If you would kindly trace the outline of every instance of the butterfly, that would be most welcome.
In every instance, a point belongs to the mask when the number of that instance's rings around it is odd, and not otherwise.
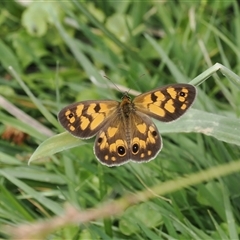
[[[193,85],[187,84],[170,84],[139,95],[132,100],[127,92],[124,93],[120,102],[112,100],[90,100],[74,103],[67,106],[60,111],[58,115],[58,120],[64,128],[74,136],[83,139],[87,139],[96,135],[94,150],[96,157],[101,163],[110,167],[121,165],[130,161],[139,162],[147,162],[155,158],[162,148],[162,140],[158,130],[151,118],[164,122],[170,122],[176,120],[186,112],[193,103],[196,96],[196,89]]]

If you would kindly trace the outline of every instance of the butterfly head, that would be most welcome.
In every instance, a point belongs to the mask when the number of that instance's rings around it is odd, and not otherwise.
[[[130,97],[128,92],[126,92],[128,91],[124,92],[122,97],[121,100],[124,101],[128,101],[130,104],[131,100],[131,97]]]
[[[120,106],[122,107],[126,106],[131,105],[132,101],[130,96],[129,96],[128,92],[124,92],[123,97],[122,95]]]

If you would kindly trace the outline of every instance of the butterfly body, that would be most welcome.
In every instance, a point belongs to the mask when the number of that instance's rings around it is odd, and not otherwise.
[[[96,156],[100,162],[108,166],[115,166],[123,164],[131,160],[137,162],[146,162],[156,157],[162,147],[162,142],[161,137],[156,126],[152,121],[151,117],[160,121],[169,122],[175,120],[185,113],[188,108],[192,105],[196,95],[196,91],[195,87],[189,84],[172,84],[144,93],[131,100],[127,93],[124,93],[121,102],[109,100],[95,101],[85,101],[69,105],[61,110],[58,116],[60,122],[65,129],[75,136],[84,139],[92,137],[96,135],[94,150]]]

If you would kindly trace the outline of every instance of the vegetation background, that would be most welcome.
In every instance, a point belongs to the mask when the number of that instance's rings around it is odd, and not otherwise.
[[[188,82],[217,62],[220,62],[237,74],[240,74],[240,26],[239,3],[233,0],[223,1],[43,1],[19,1],[0,1],[0,102],[1,106],[0,119],[0,238],[87,239],[238,239],[240,230],[240,172],[213,180],[214,170],[218,174],[218,166],[223,165],[227,171],[229,165],[240,160],[239,147],[240,143],[239,134],[240,95],[237,87],[222,75],[215,75],[198,86],[198,96],[193,108],[189,111],[187,116],[171,125],[165,124],[158,125],[163,137],[164,148],[155,160],[144,164],[129,163],[119,167],[110,168],[103,166],[96,160],[92,149],[94,140],[84,141],[74,139],[68,134],[59,135],[63,130],[57,120],[57,113],[63,106],[78,101],[90,99],[119,99],[122,94],[115,88],[105,87],[111,83],[102,76],[106,75],[113,83],[142,92],[170,83]],[[38,146],[45,141],[44,150],[47,157],[32,162],[30,167],[27,162]],[[187,180],[187,176],[193,176],[198,183],[188,182],[181,185],[181,180]],[[221,137],[217,138],[217,133],[206,126],[218,125]],[[51,155],[58,148],[64,151]],[[13,67],[16,73],[9,71],[9,66]],[[212,175],[208,175],[208,169],[213,169]],[[203,171],[202,180],[197,173]],[[172,187],[164,190],[163,185]],[[70,149],[77,142],[78,147]],[[69,208],[71,204],[76,210]]]

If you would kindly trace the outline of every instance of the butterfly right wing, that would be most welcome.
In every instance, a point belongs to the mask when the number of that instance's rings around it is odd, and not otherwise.
[[[92,100],[88,101],[84,101],[68,105],[60,111],[58,115],[58,119],[62,126],[69,132],[73,135],[77,137],[85,139],[92,137],[97,134],[98,131],[104,126],[106,119],[112,115],[117,109],[119,102],[111,100],[105,100],[99,101]]]
[[[196,89],[193,85],[187,84],[170,84],[172,85],[167,85],[153,90],[142,94],[138,96],[133,100],[136,110],[156,119],[165,122],[169,122],[175,120],[184,114],[190,107],[193,103],[196,96]]]
[[[131,160],[132,160],[139,163],[142,162],[147,162],[155,158],[160,151],[161,151],[162,145],[162,140],[158,130],[156,126],[148,115],[145,114],[140,112],[136,112],[136,113],[132,115],[132,125],[131,129],[132,129],[131,133],[130,148],[131,155],[130,156]]]

